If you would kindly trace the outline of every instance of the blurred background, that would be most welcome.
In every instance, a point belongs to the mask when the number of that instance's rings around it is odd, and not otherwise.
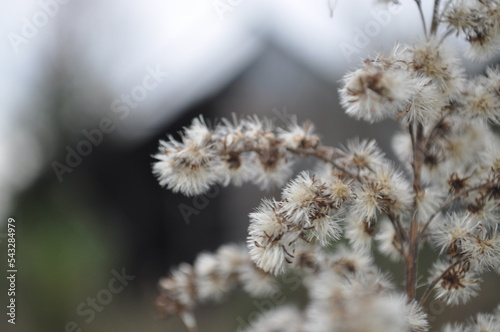
[[[325,144],[340,146],[352,137],[376,138],[391,158],[390,141],[398,126],[390,121],[371,126],[348,118],[339,107],[337,91],[342,75],[360,64],[362,59],[375,51],[389,51],[395,41],[411,42],[423,34],[414,0],[401,0],[401,5],[384,6],[368,0],[133,0],[125,1],[113,0],[27,0],[19,2],[5,1],[0,2],[0,142],[0,229],[2,306],[6,305],[6,218],[16,218],[17,270],[17,325],[8,325],[2,312],[0,331],[131,331],[186,331],[178,318],[158,321],[154,305],[157,279],[181,262],[192,263],[198,252],[215,250],[222,243],[245,241],[248,215],[264,196],[277,196],[278,192],[263,193],[251,185],[221,189],[207,200],[177,196],[160,187],[151,172],[152,154],[156,153],[159,139],[178,132],[200,114],[214,120],[224,116],[258,114],[277,120],[294,114],[300,122],[312,120]],[[238,331],[265,304],[257,303],[237,291],[221,304],[201,305],[196,314],[202,331]],[[480,298],[467,307],[447,309],[435,302],[431,308],[437,324],[482,310],[489,311],[498,301],[498,276],[487,275]],[[285,298],[303,305],[304,292],[285,290]],[[116,293],[107,291],[116,275],[127,275]],[[470,75],[482,72],[487,64],[465,62]],[[197,212],[185,219],[179,209],[179,205],[194,207]],[[99,295],[107,304],[93,308],[86,302]],[[423,1],[429,23],[432,0]],[[385,268],[403,269],[378,258]],[[462,45],[454,40],[459,52]]]

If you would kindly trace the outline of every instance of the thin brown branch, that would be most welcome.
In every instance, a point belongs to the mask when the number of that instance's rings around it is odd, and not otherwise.
[[[452,28],[448,29],[446,33],[441,37],[438,43],[438,47],[439,46],[443,43],[446,38],[453,34],[456,30]]]
[[[415,154],[415,138],[414,134],[413,123],[410,123],[408,128],[411,139],[411,140],[413,155]]]
[[[415,196],[414,201],[413,212],[410,227],[409,244],[405,262],[406,271],[406,291],[409,301],[415,299],[416,295],[416,280],[417,272],[418,250],[419,244],[417,215],[418,203],[418,198],[421,191],[421,178],[422,155],[421,145],[423,142],[423,126],[419,123],[415,124],[411,123],[409,127],[410,135],[416,137],[412,140],[413,148],[413,159],[412,163],[413,173],[413,187]],[[416,126],[416,132],[415,130],[414,126]]]
[[[491,183],[485,183],[483,184],[469,188],[458,193],[452,196],[445,201],[429,218],[420,232],[419,237],[421,238],[435,217],[444,209],[450,204],[459,198],[473,191],[484,189],[491,187],[497,186],[499,184]]]
[[[296,148],[298,149],[287,148],[288,151],[295,154],[315,157],[325,162],[330,164],[350,177],[357,179],[359,182],[363,182],[363,178],[358,174],[356,174],[348,170],[344,167],[338,164],[335,160],[335,155],[340,153],[334,148],[332,147],[320,147],[322,148],[310,149],[304,149]]]
[[[427,39],[428,35],[427,30],[426,23],[422,7],[421,2],[421,0],[415,0],[415,2],[417,5],[420,16],[422,22],[424,33]]]
[[[415,192],[415,202],[414,207],[416,210],[417,204],[417,196],[421,190],[421,179],[420,181],[421,173],[421,169],[423,160],[422,159],[423,154],[422,151],[422,144],[424,140],[423,137],[423,126],[421,123],[417,123],[417,127],[415,141],[414,145],[413,168],[414,174],[413,185]]]
[[[389,214],[388,216],[395,230],[400,246],[399,251],[404,258],[405,256],[405,235],[401,224],[399,219],[396,219],[393,215]]]
[[[430,32],[431,36],[436,35],[440,20],[440,16],[439,9],[441,0],[435,0],[434,4],[433,15]]]
[[[417,235],[418,233],[416,220],[414,218],[411,223],[410,229],[409,244],[408,251],[406,257],[406,293],[409,301],[414,300],[416,296],[416,279],[417,271],[418,249],[418,239]]]

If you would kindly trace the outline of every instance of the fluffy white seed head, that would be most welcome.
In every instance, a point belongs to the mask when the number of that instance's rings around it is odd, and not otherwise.
[[[471,263],[471,268],[479,272],[486,270],[498,270],[500,267],[500,237],[497,231],[497,227],[492,228],[488,228],[482,225],[478,225],[474,230],[473,233],[468,234],[468,236],[462,240],[460,246],[464,256],[468,258]]]
[[[405,296],[396,296],[395,300],[399,301],[400,305],[405,308],[405,315],[407,322],[410,327],[412,331],[419,332],[424,332],[429,330],[429,323],[427,318],[427,314],[426,314],[421,306],[415,301],[408,301],[408,298]]]
[[[409,48],[409,52],[411,61],[411,66],[417,75],[421,75],[430,79],[429,83],[435,86],[441,94],[441,98],[447,99],[456,95],[461,90],[464,83],[463,72],[463,66],[449,45],[442,43],[436,38],[430,38],[432,39],[420,41],[414,44]]]
[[[467,209],[470,214],[472,219],[476,221],[477,223],[481,223],[485,226],[490,227],[497,227],[499,218],[499,202],[495,200],[487,200],[479,194],[474,195],[470,195],[470,197],[467,197]]]
[[[500,140],[497,136],[492,136],[490,141],[487,143],[484,150],[480,154],[481,160],[485,166],[489,168],[493,175],[500,174]]]
[[[459,0],[453,2],[447,9],[444,14],[444,20],[450,27],[463,34],[469,43],[470,47],[466,53],[469,58],[477,60],[487,59],[492,55],[496,54],[500,48],[500,4],[496,1],[468,0]]]
[[[438,261],[434,265],[431,271],[430,280],[433,280],[444,273],[444,275],[435,287],[436,298],[443,300],[446,304],[451,306],[466,303],[479,292],[481,279],[476,276],[473,272],[467,270],[465,266],[459,264],[445,272],[449,268],[450,264],[442,261]]]
[[[466,330],[465,326],[463,324],[455,323],[446,323],[441,330],[443,332],[465,332]]]
[[[373,273],[374,269],[372,256],[368,253],[361,251],[353,249],[343,245],[339,245],[336,249],[333,255],[330,255],[327,259],[325,264],[327,269],[331,269],[338,274],[343,275],[355,273]]]
[[[459,256],[463,254],[462,242],[474,231],[477,226],[477,222],[471,218],[470,214],[458,214],[454,213],[443,219],[435,221],[437,225],[433,231],[432,238],[436,247],[440,249],[442,253],[446,253],[452,256]]]
[[[457,172],[461,169],[473,169],[477,166],[481,151],[484,151],[487,143],[491,138],[492,134],[490,129],[485,121],[464,121],[465,116],[462,114],[460,119],[459,116],[448,116],[448,131],[445,137],[435,143],[435,152],[429,155],[432,159],[426,158],[424,170],[427,170],[427,174],[423,172],[422,177],[429,182],[439,183],[439,181],[449,177],[453,172]],[[434,173],[431,173],[434,169]]]
[[[333,271],[323,271],[317,278],[316,282],[311,283],[311,298],[313,299],[306,312],[306,322],[304,326],[304,332],[318,332],[339,331],[346,332],[365,331],[369,332],[394,331],[411,331],[406,316],[405,306],[401,306],[399,299],[390,296],[373,284],[358,281],[356,276],[348,280],[338,276]]]
[[[322,209],[327,213],[329,209],[328,205],[320,206],[326,198],[326,188],[323,182],[315,177],[304,171],[287,185],[282,192],[282,197],[284,202],[280,210],[288,220],[294,223],[308,223],[315,213]]]
[[[357,220],[370,222],[377,219],[377,212],[381,212],[383,206],[382,202],[383,198],[381,191],[382,188],[377,183],[369,182],[371,183],[364,184],[358,187],[354,190],[355,197],[352,202],[351,206],[350,206],[347,218],[351,218]]]
[[[399,119],[405,123],[423,123],[421,124],[435,123],[439,118],[441,116],[443,107],[447,104],[448,99],[429,78],[422,76],[417,76],[414,78],[413,89],[413,94],[407,107],[400,112],[397,117]]]
[[[411,186],[405,178],[402,172],[398,172],[391,164],[387,164],[383,167],[376,170],[374,175],[374,179],[378,186],[381,197],[380,200],[382,201],[381,206],[382,211],[391,215],[397,217],[407,214],[410,210],[413,203],[413,192]]]
[[[483,76],[480,76],[470,81],[467,87],[466,104],[464,110],[465,110],[464,114],[470,118],[474,119],[476,118],[486,120],[496,124],[500,124],[500,99],[498,93],[492,89],[490,79]]]
[[[306,235],[311,239],[315,238],[319,241],[321,245],[327,245],[333,240],[338,239],[341,229],[335,217],[336,210],[339,208],[340,201],[346,196],[345,188],[339,188],[341,184],[335,185],[339,195],[335,197],[331,194],[332,187],[328,186],[322,179],[315,176],[311,176],[308,172],[302,172],[298,177],[293,180],[283,189],[282,196],[283,199],[280,204],[279,213],[289,222],[293,224],[298,225],[306,230]]]
[[[226,278],[230,278],[235,275],[239,268],[241,266],[250,262],[250,258],[246,246],[233,244],[230,244],[221,246],[218,250],[216,254],[219,262],[218,266],[218,270],[220,274]]]
[[[303,320],[304,320],[303,315],[296,307],[290,306],[282,306],[265,312],[250,326],[243,331],[248,332],[303,332],[302,328]]]
[[[162,299],[162,305],[168,314],[190,311],[195,305],[197,301],[196,285],[194,281],[194,269],[188,264],[183,263],[177,268],[172,270],[170,277],[160,279],[159,284],[160,292],[164,295]]]
[[[343,204],[343,203],[352,199],[353,195],[352,189],[350,184],[336,176],[331,176],[327,178],[322,178],[325,182],[326,189],[328,194],[332,201],[335,208],[340,208]]]
[[[219,264],[219,260],[217,256],[210,253],[203,253],[198,256],[194,264],[195,279],[198,301],[215,300],[220,300],[224,294],[225,294],[235,285],[230,278],[229,280],[226,276],[220,273]]]
[[[332,215],[325,215],[318,218],[314,219],[306,236],[307,236],[309,240],[316,239],[321,246],[327,246],[335,240],[339,239],[342,233],[342,229],[339,223],[339,220]]]
[[[399,261],[401,258],[401,247],[394,227],[388,219],[385,217],[383,221],[379,222],[380,226],[379,230],[375,236],[377,243],[378,250],[393,261]]]
[[[295,118],[294,118],[290,124],[288,125],[286,129],[278,128],[277,133],[278,133],[277,138],[284,142],[285,142],[286,146],[293,149],[304,148],[313,148],[317,147],[320,141],[318,136],[314,132],[314,127],[311,122],[307,122],[302,125],[298,125]]]
[[[377,223],[375,218],[367,219],[354,213],[350,213],[348,217],[345,221],[345,236],[349,241],[350,245],[356,250],[363,252],[367,252],[371,249],[371,245],[376,232]]]
[[[185,127],[184,130],[183,139],[190,141],[194,145],[199,146],[203,146],[210,142],[213,134],[206,124],[205,119],[201,116],[194,119],[189,127]]]
[[[223,185],[228,185],[230,181],[230,183],[236,186],[240,186],[244,183],[252,181],[257,175],[259,167],[255,156],[250,153],[231,153],[221,158],[224,168],[224,172],[228,175],[226,181]]]
[[[278,216],[277,211],[277,202],[272,201],[264,199],[261,204],[256,210],[250,214],[250,219],[249,236],[254,234],[259,237],[265,234],[269,240],[281,237],[288,229],[286,224],[284,220]]]
[[[412,147],[411,138],[409,134],[405,132],[397,132],[393,137],[391,143],[392,149],[396,156],[398,157],[399,161],[406,165],[408,169],[412,166],[410,164],[413,157],[412,152]]]
[[[265,118],[261,119],[256,116],[252,116],[247,118],[242,121],[242,126],[244,130],[244,135],[247,140],[248,144],[251,144],[254,148],[258,148],[266,150],[270,148],[274,143],[276,139],[275,133],[273,132],[274,126],[271,120]]]
[[[381,120],[385,118],[395,116],[409,101],[412,95],[414,81],[408,72],[401,70],[395,70],[385,69],[380,66],[368,62],[364,67],[346,75],[343,80],[343,87],[339,90],[341,103],[345,109],[347,114],[358,119],[362,119],[371,123]]]
[[[490,88],[491,90],[497,94],[497,96],[500,95],[500,66],[496,66],[492,67],[488,67],[486,71],[486,76],[489,82],[487,84]]]
[[[199,145],[196,141],[185,138],[183,144],[175,142],[171,139],[170,142],[160,141],[160,152],[154,156],[158,160],[153,166],[153,172],[157,175],[160,185],[165,186],[174,192],[180,192],[188,196],[199,195],[209,190],[211,186],[219,182],[224,182],[226,177],[224,171],[224,167],[217,155],[213,151],[210,146],[204,145]]]
[[[296,229],[291,229],[277,213],[277,203],[266,200],[264,200],[257,210],[250,214],[250,219],[249,234],[247,240],[247,244],[252,261],[260,268],[265,271],[276,275],[284,272],[288,264],[293,262],[295,243],[301,233]]]
[[[240,266],[238,270],[239,274],[239,280],[242,285],[244,290],[252,296],[257,297],[269,296],[277,292],[279,288],[277,280],[272,276],[268,273],[256,267],[253,263],[250,262]]]
[[[467,327],[467,331],[474,332],[495,332],[500,331],[500,319],[492,314],[479,313],[474,317],[470,321]]]
[[[376,140],[360,140],[359,137],[348,141],[345,148],[343,149],[345,153],[345,158],[354,166],[356,171],[361,172],[375,169],[387,163],[386,162],[385,155],[377,145]]]
[[[292,174],[293,160],[289,157],[288,157],[284,151],[275,151],[273,150],[260,156],[254,171],[252,182],[262,190],[268,190],[276,187],[280,187],[289,179]]]

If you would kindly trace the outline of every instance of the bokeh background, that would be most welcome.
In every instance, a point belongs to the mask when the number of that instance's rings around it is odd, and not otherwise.
[[[390,141],[398,126],[390,121],[371,126],[348,118],[339,107],[337,91],[342,74],[359,65],[364,57],[377,51],[388,51],[396,41],[410,42],[422,36],[422,27],[414,1],[401,0],[401,7],[385,7],[368,0],[126,0],[26,0],[21,2],[5,1],[0,2],[0,246],[0,291],[3,309],[6,304],[6,220],[14,216],[17,227],[17,318],[15,327],[8,324],[2,311],[0,331],[65,331],[68,323],[73,321],[83,331],[185,331],[179,319],[158,321],[154,305],[157,279],[181,262],[192,262],[198,252],[215,250],[221,243],[245,241],[248,216],[263,196],[277,196],[278,191],[262,193],[251,185],[222,189],[207,201],[175,195],[160,187],[151,172],[152,155],[156,152],[159,139],[178,132],[199,114],[214,120],[224,116],[257,114],[274,118],[278,125],[283,114],[295,115],[299,121],[312,120],[326,145],[339,145],[354,137],[376,138],[391,158]],[[201,305],[196,314],[202,331],[236,331],[266,306],[266,302],[254,302],[237,290],[221,304]],[[472,302],[471,306],[446,309],[436,302],[430,310],[438,325],[454,318],[460,319],[479,310],[490,311],[498,301],[499,277],[486,274],[481,298]],[[77,307],[107,288],[116,271],[135,277],[91,318],[77,313]],[[68,154],[89,140],[85,134],[94,133],[104,120],[109,132],[94,136],[95,144],[87,145],[88,153],[72,167],[55,169],[67,164]],[[300,305],[304,304],[304,291],[284,286],[284,297]],[[464,61],[470,75],[481,73],[488,64]],[[199,211],[186,220],[178,209],[182,203]],[[402,267],[379,258],[381,266],[402,272]],[[424,250],[422,266],[429,264],[433,254]],[[424,0],[424,9],[429,22],[432,2]],[[460,41],[453,39],[459,54],[463,46]],[[149,89],[141,89],[146,79]]]

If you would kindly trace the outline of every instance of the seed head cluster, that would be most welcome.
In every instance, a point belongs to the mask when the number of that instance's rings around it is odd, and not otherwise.
[[[158,308],[164,316],[179,315],[192,332],[197,327],[194,310],[198,304],[222,299],[238,285],[252,297],[266,297],[280,292],[281,281],[293,278],[307,291],[308,301],[304,306],[277,305],[244,328],[244,332],[336,332],[429,331],[431,326],[425,310],[426,301],[433,297],[450,306],[464,305],[481,293],[482,275],[487,272],[500,275],[500,141],[494,127],[500,125],[500,67],[485,65],[483,74],[467,75],[461,55],[448,40],[454,37],[465,39],[467,49],[463,55],[475,61],[489,59],[500,51],[500,0],[448,0],[435,2],[432,20],[428,26],[424,23],[425,36],[410,44],[397,43],[388,54],[379,53],[363,61],[358,68],[345,75],[339,88],[340,103],[349,116],[372,123],[387,119],[397,121],[402,129],[394,135],[392,146],[399,163],[389,160],[376,141],[354,138],[339,148],[322,144],[311,122],[300,124],[296,119],[280,127],[272,120],[254,117],[223,119],[211,126],[200,116],[175,139],[171,136],[160,144],[153,170],[161,185],[189,196],[202,194],[214,186],[240,185],[250,182],[262,189],[280,187],[281,195],[265,199],[250,213],[246,245],[224,245],[214,253],[201,253],[192,265],[181,264],[159,282]],[[499,306],[494,312],[477,314],[464,323],[449,323],[442,328],[443,332],[500,331],[500,310]],[[401,265],[405,274],[404,288],[400,287],[401,281],[374,265],[375,252]],[[419,251],[423,246],[435,252],[435,261],[429,271],[418,270]],[[311,170],[298,171],[293,168],[297,161],[307,158],[317,163]],[[420,10],[424,1],[414,1]],[[379,1],[382,5],[399,1]]]

